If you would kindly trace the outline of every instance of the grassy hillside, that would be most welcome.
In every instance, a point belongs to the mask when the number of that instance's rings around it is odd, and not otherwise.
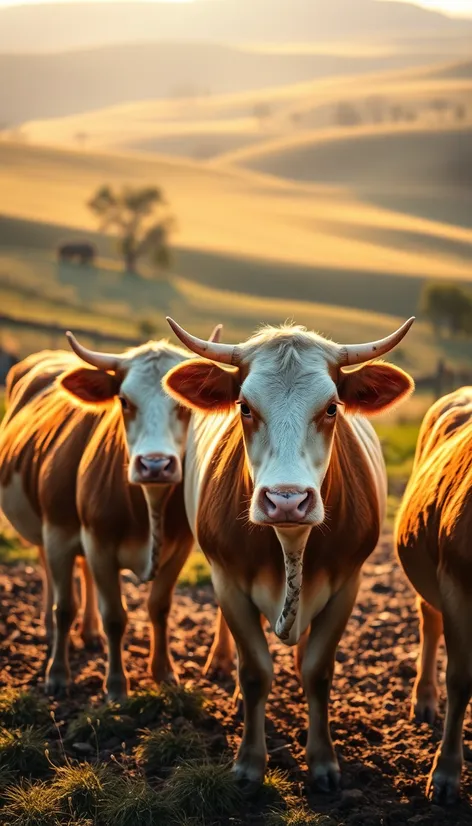
[[[321,78],[314,76],[309,81],[276,85],[217,95],[129,102],[67,116],[29,121],[20,128],[25,140],[48,145],[167,153],[199,159],[222,157],[223,162],[231,161],[233,152],[263,148],[266,141],[310,140],[310,132],[322,129],[342,129],[347,124],[388,128],[408,124],[428,130],[447,125],[453,127],[472,123],[472,77],[467,76],[468,61],[444,63],[444,55],[423,55],[422,60],[434,61],[432,65],[396,71],[383,71]],[[319,44],[303,48],[288,44],[284,50],[260,46],[249,50],[262,56],[302,56],[308,54],[323,55],[323,47]],[[372,56],[381,59],[399,47],[364,42],[359,48]],[[333,48],[332,56],[344,52],[344,58],[359,55],[356,47],[344,44]],[[409,58],[423,54],[415,46]],[[244,78],[238,77],[236,84],[244,85]],[[275,75],[271,75],[271,83],[275,84]]]
[[[320,40],[338,41],[355,36],[400,34],[414,36],[426,33],[439,35],[470,30],[468,22],[450,20],[444,16],[409,4],[396,2],[378,3],[373,0],[332,0],[328,3],[307,3],[303,0],[221,0],[216,4],[208,0],[182,4],[125,2],[103,5],[91,2],[78,2],[67,4],[24,5],[0,10],[0,50],[19,51],[54,51],[108,44],[153,41],[158,31],[160,40],[240,42],[307,41],[315,35]]]
[[[346,188],[296,183],[241,170],[217,168],[168,158],[71,152],[4,144],[0,144],[0,183],[8,212],[0,221],[0,296],[4,312],[60,320],[64,325],[109,330],[110,334],[134,335],[143,317],[157,323],[158,330],[164,332],[163,315],[168,311],[203,334],[218,320],[223,320],[229,338],[243,338],[262,321],[278,323],[290,317],[340,339],[369,338],[395,326],[398,320],[416,312],[422,285],[432,277],[460,279],[472,283],[472,230],[370,206]],[[171,277],[158,280],[144,269],[143,278],[122,274],[112,239],[99,237],[84,203],[97,186],[103,182],[162,185],[179,222]],[[466,363],[472,354],[472,348],[465,342],[435,342],[427,326],[417,324],[413,349],[405,348],[404,362],[418,370],[430,369],[439,353]],[[94,235],[101,258],[97,269],[57,265],[54,252],[59,240]]]

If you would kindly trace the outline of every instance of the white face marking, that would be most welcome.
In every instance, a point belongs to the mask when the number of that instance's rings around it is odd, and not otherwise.
[[[315,346],[301,350],[285,346],[283,353],[279,347],[265,348],[256,353],[250,365],[250,372],[241,389],[241,396],[255,412],[257,417],[256,426],[246,428],[246,447],[248,467],[255,486],[250,513],[251,521],[267,524],[268,520],[258,502],[260,492],[266,489],[272,492],[290,490],[294,492],[309,490],[313,492],[315,505],[308,515],[308,524],[320,524],[324,519],[324,507],[321,498],[321,488],[330,460],[334,422],[327,425],[325,418],[327,408],[337,396],[336,386],[329,373],[327,354]]]
[[[130,410],[123,410],[123,416],[129,453],[129,465],[128,478],[130,483],[140,483],[135,467],[136,458],[154,456],[176,457],[180,467],[185,449],[187,432],[187,418],[179,415],[179,405],[163,391],[161,384],[162,379],[170,369],[186,359],[185,354],[167,345],[162,345],[131,358],[126,367],[126,376],[122,383],[119,395],[127,400]]]

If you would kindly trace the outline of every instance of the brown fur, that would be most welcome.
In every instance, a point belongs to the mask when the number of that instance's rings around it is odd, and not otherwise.
[[[248,526],[248,509],[252,490],[251,481],[247,469],[240,421],[237,417],[232,424],[227,438],[217,446],[202,488],[198,518],[199,542],[206,555],[225,569],[232,578],[241,583],[245,591],[249,587],[257,572],[264,568],[269,578],[283,584],[285,575],[282,550],[272,527]],[[326,571],[332,583],[339,587],[363,562],[375,547],[380,531],[377,499],[371,474],[363,453],[347,422],[340,416],[337,423],[331,460],[322,491],[327,513],[327,523],[320,527],[312,529],[304,555],[303,588],[308,590],[311,580]]]
[[[453,802],[458,794],[462,762],[462,731],[464,715],[472,693],[472,648],[470,644],[470,630],[472,623],[472,387],[465,387],[439,400],[426,415],[420,431],[413,470],[397,520],[396,535],[399,558],[410,581],[421,597],[418,602],[422,619],[418,677],[415,685],[413,711],[417,719],[432,722],[436,713],[437,695],[436,657],[438,644],[443,628],[448,656],[446,680],[448,700],[448,708],[443,739],[435,759],[427,790],[439,801]]]

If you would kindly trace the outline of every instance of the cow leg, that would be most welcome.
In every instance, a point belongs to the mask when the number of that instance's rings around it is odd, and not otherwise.
[[[175,584],[193,545],[193,540],[181,543],[159,569],[152,583],[148,603],[148,608],[152,627],[151,638],[150,671],[157,684],[164,682],[178,683],[179,681],[169,649],[168,638],[168,618],[171,606]]]
[[[418,597],[418,608],[420,615],[420,652],[418,666],[418,676],[414,686],[412,712],[412,717],[419,722],[433,723],[436,717],[438,692],[437,685],[437,652],[440,638],[443,631],[442,615],[420,597]]]
[[[96,549],[92,540],[89,535],[83,535],[83,543],[87,558],[98,590],[100,610],[104,629],[108,645],[108,664],[105,688],[109,700],[119,700],[128,694],[128,680],[123,666],[122,643],[127,623],[127,616],[123,601],[121,590],[120,575],[116,560],[116,554],[109,550]]]
[[[232,674],[234,662],[234,641],[226,621],[220,608],[218,608],[214,640],[203,670],[204,677],[211,672],[223,678],[229,678]]]
[[[244,702],[244,727],[242,740],[234,767],[234,771],[238,779],[254,783],[262,782],[265,772],[267,753],[265,737],[265,708],[273,677],[273,666],[266,638],[261,626],[260,613],[248,596],[234,586],[225,582],[218,581],[213,572],[216,594],[225,618],[236,643],[238,655],[238,674]]]
[[[329,730],[328,707],[336,649],[352,610],[357,594],[359,581],[357,576],[353,576],[332,598],[321,613],[317,616],[312,624],[301,666],[302,683],[308,700],[309,710],[309,726],[306,753],[307,763],[311,774],[317,786],[325,792],[338,788],[340,781],[340,771]]]
[[[448,659],[446,675],[447,695],[447,710],[443,738],[434,762],[427,790],[429,795],[439,802],[453,803],[458,798],[463,758],[462,738],[464,716],[472,694],[472,650],[470,644],[470,630],[472,626],[472,607],[469,596],[465,594],[461,586],[443,574],[440,585],[443,612],[444,632]]]
[[[69,655],[70,629],[77,615],[78,603],[73,578],[75,560],[78,549],[76,539],[71,542],[70,537],[66,537],[58,530],[46,527],[44,544],[54,589],[54,628],[51,660],[48,665],[46,675],[46,692],[54,695],[63,693],[67,688],[70,678]]]
[[[44,625],[48,649],[52,644],[54,633],[54,619],[53,615],[54,597],[54,588],[51,573],[45,551],[44,546],[38,546],[38,551],[41,563],[43,584],[43,601],[41,618]]]
[[[97,595],[92,573],[85,557],[79,557],[79,566],[81,581],[81,585],[82,605],[85,599],[84,611],[82,619],[80,634],[86,648],[93,650],[101,649],[102,643],[101,625],[98,610]]]

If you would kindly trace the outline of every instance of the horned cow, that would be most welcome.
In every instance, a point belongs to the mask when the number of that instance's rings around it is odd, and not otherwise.
[[[363,345],[339,346],[300,327],[267,328],[242,345],[232,346],[205,342],[192,336],[170,319],[171,327],[184,344],[202,358],[179,365],[165,377],[164,386],[177,401],[193,410],[188,438],[185,498],[189,522],[200,546],[211,561],[213,582],[222,613],[237,644],[239,675],[245,705],[244,732],[234,770],[242,780],[261,781],[266,766],[265,707],[272,679],[272,662],[261,624],[261,614],[267,618],[281,641],[297,648],[296,659],[309,704],[307,760],[312,776],[323,790],[338,786],[340,773],[328,726],[328,702],[336,648],[355,601],[362,564],[376,546],[386,503],[386,475],[380,445],[372,426],[361,414],[372,415],[384,410],[411,392],[414,382],[405,372],[389,364],[374,362],[347,373],[343,368],[382,356],[402,340],[414,319],[384,340]]]
[[[472,650],[470,640],[472,621],[471,586],[472,580],[472,387],[465,387],[437,401],[427,413],[421,426],[413,469],[396,522],[396,540],[399,557],[406,574],[417,593],[420,618],[420,650],[418,675],[414,690],[412,714],[418,721],[433,723],[437,712],[437,649],[443,632],[447,651],[447,711],[443,739],[435,758],[428,782],[427,793],[440,802],[454,802],[458,794],[463,761],[462,736],[464,716],[472,694]]]
[[[162,390],[161,380],[169,369],[189,359],[189,353],[164,341],[152,342],[120,355],[96,353],[80,345],[71,334],[67,335],[76,354],[43,389],[31,394],[26,404],[5,424],[0,437],[0,503],[8,519],[26,540],[44,548],[54,588],[55,613],[54,646],[47,672],[47,691],[54,693],[64,690],[69,681],[68,647],[70,628],[77,611],[72,575],[75,558],[84,552],[98,589],[100,608],[109,651],[106,687],[111,699],[126,694],[128,684],[122,661],[122,640],[127,621],[120,590],[120,569],[132,570],[142,581],[152,581],[149,603],[152,632],[151,672],[157,681],[177,679],[167,644],[167,618],[175,582],[193,543],[183,504],[182,469],[189,413]],[[45,381],[32,371],[31,381]]]

